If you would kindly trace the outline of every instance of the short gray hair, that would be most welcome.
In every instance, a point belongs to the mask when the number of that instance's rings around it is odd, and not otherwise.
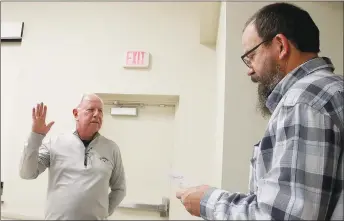
[[[79,101],[78,108],[79,108],[83,101],[90,98],[95,98],[100,100],[103,106],[104,104],[103,100],[96,94],[94,93],[84,93],[81,98],[80,103]]]

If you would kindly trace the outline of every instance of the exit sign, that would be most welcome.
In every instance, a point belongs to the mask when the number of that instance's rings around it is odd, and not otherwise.
[[[149,67],[150,55],[148,52],[142,51],[127,51],[125,54],[125,60],[124,67],[127,68],[147,68]]]

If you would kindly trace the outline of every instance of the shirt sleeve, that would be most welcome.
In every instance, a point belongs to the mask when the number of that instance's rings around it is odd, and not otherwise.
[[[336,203],[333,196],[341,195],[334,192],[336,186],[340,185],[342,181],[337,178],[343,156],[340,130],[332,121],[330,116],[319,112],[306,104],[298,104],[292,107],[282,107],[273,126],[269,125],[268,133],[262,141],[261,152],[257,164],[258,169],[265,172],[257,181],[257,191],[247,194],[235,193],[213,188],[209,189],[201,201],[201,217],[206,220],[296,220],[300,219],[313,220],[319,220],[330,219]]]
[[[45,142],[43,140],[45,136],[37,133],[31,132],[29,137],[27,141],[25,142],[24,146],[24,150],[21,158],[20,165],[20,177],[24,179],[35,179],[42,173],[46,170],[46,168],[50,166],[50,146],[51,142],[50,139]]]
[[[115,166],[112,172],[112,175],[110,179],[110,185],[111,191],[109,194],[109,215],[110,217],[113,213],[116,207],[121,203],[124,198],[126,194],[126,181],[124,168],[120,151],[116,144],[115,162]]]

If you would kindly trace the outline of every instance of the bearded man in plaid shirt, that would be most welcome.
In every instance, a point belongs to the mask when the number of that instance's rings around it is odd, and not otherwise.
[[[250,182],[250,191],[246,193],[237,193],[226,191],[205,185],[191,188],[178,192],[177,196],[183,203],[188,212],[195,216],[208,220],[343,220],[343,182],[344,178],[343,159],[343,146],[344,104],[343,77],[333,73],[334,67],[329,58],[318,56],[319,51],[319,30],[308,13],[302,9],[293,5],[285,3],[275,3],[265,6],[250,18],[243,31],[242,40],[243,46],[246,52],[241,58],[249,68],[248,74],[254,82],[258,83],[259,102],[263,113],[271,115],[264,136],[259,143],[255,145],[253,157],[251,161]]]

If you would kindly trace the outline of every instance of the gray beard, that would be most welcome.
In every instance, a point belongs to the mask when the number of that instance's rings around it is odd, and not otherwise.
[[[278,70],[280,68],[275,68],[277,69],[275,73],[272,73],[267,76],[262,78],[257,81],[259,82],[258,89],[258,97],[257,108],[260,112],[263,117],[263,118],[267,118],[271,116],[272,113],[270,111],[267,107],[266,104],[268,98],[271,93],[278,83],[283,79],[284,75],[283,73]]]

